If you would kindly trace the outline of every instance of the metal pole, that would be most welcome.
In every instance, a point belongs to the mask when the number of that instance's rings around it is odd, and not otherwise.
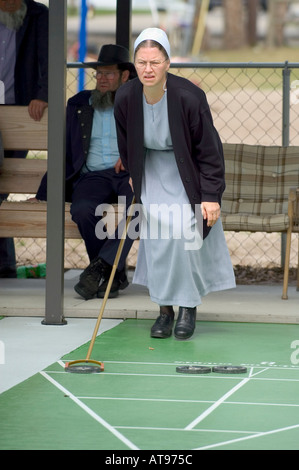
[[[86,53],[86,27],[87,7],[86,0],[81,0],[81,19],[80,23],[79,42],[79,62],[83,62],[85,61]],[[85,72],[84,68],[80,68],[79,71],[79,76],[78,91],[80,91],[84,89],[85,81]]]
[[[126,47],[130,52],[131,38],[131,18],[132,4],[132,0],[117,0],[116,21],[116,44]]]
[[[289,146],[290,134],[290,75],[291,71],[288,66],[288,62],[286,60],[285,66],[282,72],[283,79],[282,100],[282,146]],[[286,234],[282,232],[281,239],[281,265],[283,268],[285,264],[286,242]]]
[[[283,80],[283,88],[282,92],[283,96],[282,95],[283,100],[282,107],[283,105],[282,114],[282,146],[289,146],[289,142],[290,120],[290,77],[291,71],[289,67],[288,61],[286,61],[282,72]]]
[[[50,0],[49,5],[49,93],[48,133],[47,204],[47,256],[46,295],[45,318],[41,323],[45,325],[62,325],[66,324],[63,313],[64,277],[64,246],[65,182],[65,121],[66,53],[66,0]]]

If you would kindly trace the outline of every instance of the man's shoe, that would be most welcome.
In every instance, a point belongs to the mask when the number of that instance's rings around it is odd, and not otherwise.
[[[93,260],[80,276],[79,281],[74,288],[76,292],[86,300],[93,298],[97,293],[99,285],[101,278],[105,276],[108,269],[109,269],[109,265],[100,258],[96,258],[98,259]]]
[[[171,336],[174,322],[174,315],[173,308],[171,307],[160,307],[160,315],[159,315],[151,329],[151,337],[156,338],[167,338]],[[164,310],[168,308],[168,311]]]
[[[177,339],[186,339],[190,338],[193,334],[195,329],[196,321],[196,307],[192,308],[183,307],[179,307],[179,312],[178,317],[174,331],[174,334]]]
[[[120,271],[116,271],[115,276],[113,280],[108,298],[115,298],[119,295],[119,290],[124,290],[129,284],[126,273],[124,268],[124,270]],[[110,274],[105,277],[99,287],[97,293],[97,297],[100,298],[104,298],[107,288],[110,277],[111,272],[110,270]]]

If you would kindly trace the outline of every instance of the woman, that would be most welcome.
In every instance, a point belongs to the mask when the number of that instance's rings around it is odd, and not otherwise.
[[[179,306],[178,318],[174,330],[175,338],[186,339],[192,336],[196,323],[196,308],[201,302],[201,297],[210,292],[235,287],[234,275],[223,232],[220,216],[221,197],[225,187],[224,176],[224,161],[222,147],[218,134],[214,127],[209,107],[204,92],[186,79],[170,74],[170,46],[166,34],[158,28],[148,28],[139,35],[134,44],[134,60],[138,78],[120,87],[115,99],[115,114],[120,154],[123,164],[130,173],[137,203],[142,203],[143,216],[137,265],[133,282],[147,286],[152,300],[160,306],[160,314],[151,330],[151,337],[166,338],[171,336],[174,323],[174,305]],[[165,228],[169,229],[165,237]]]

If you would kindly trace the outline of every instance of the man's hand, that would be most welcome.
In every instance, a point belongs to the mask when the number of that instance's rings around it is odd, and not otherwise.
[[[120,158],[119,158],[114,167],[116,173],[120,173],[120,171],[126,171],[125,168],[122,163]],[[129,183],[134,193],[133,188],[132,178],[130,178],[129,181]]]
[[[36,197],[31,197],[29,198],[25,201],[30,202],[39,202],[38,198],[37,200]]]
[[[119,158],[114,167],[115,169],[115,171],[117,174],[121,172],[119,171],[125,171],[125,169],[122,163],[120,158]]]
[[[36,99],[31,101],[28,107],[28,111],[31,118],[36,121],[40,121],[43,115],[44,111],[48,106],[48,103],[45,102],[41,100]]]
[[[207,224],[210,228],[211,227],[215,224],[220,216],[220,206],[218,203],[212,202],[202,202],[201,205],[202,214],[205,221],[207,218]]]

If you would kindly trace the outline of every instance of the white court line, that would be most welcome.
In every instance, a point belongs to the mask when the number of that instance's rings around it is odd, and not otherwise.
[[[125,401],[131,401],[138,402],[136,401],[153,402],[180,403],[214,404],[214,401],[210,400],[175,399],[151,398],[126,397],[121,397],[99,396],[79,396],[76,398],[83,400],[90,400]],[[246,402],[226,401],[222,404],[227,405],[254,406],[285,407],[293,407],[298,408],[299,404],[279,403],[255,402]]]
[[[182,361],[176,362],[155,362],[133,361],[117,361],[105,360],[104,363],[107,364],[116,364],[147,365],[170,366],[178,367],[177,366],[191,365],[196,366],[206,366],[211,367],[218,366],[227,365],[229,364],[217,363],[208,363],[193,361],[195,362],[188,361],[187,363]],[[279,365],[281,366],[272,365],[265,368],[265,365],[255,364],[240,364],[243,366],[253,369],[259,369],[266,370],[264,369],[279,370],[295,370],[299,371],[299,366],[287,366]],[[64,360],[59,362],[65,363],[63,362],[68,362],[68,359],[64,359]]]
[[[178,367],[177,366],[191,365],[196,366],[204,366],[211,367],[228,365],[232,365],[234,364],[221,363],[217,363],[199,362],[195,361],[193,362],[189,361],[185,362],[180,361],[170,362],[151,362],[129,361],[113,361],[107,360],[103,362],[106,364],[116,364],[147,365],[170,366]],[[294,365],[272,365],[265,367],[265,365],[257,364],[249,364],[243,363],[239,365],[252,369],[258,369],[267,370],[265,369],[274,370],[292,370],[299,371],[299,367]]]
[[[213,448],[225,445],[233,444],[237,442],[243,441],[256,438],[262,437],[273,434],[291,430],[294,429],[299,428],[299,424],[295,425],[294,425],[269,431],[263,432],[258,433],[250,436],[247,436],[227,441],[225,441],[210,445],[194,449],[192,450],[204,450]]]
[[[253,368],[250,370],[249,377],[255,377],[255,376],[260,374],[270,369],[269,368],[268,366],[267,368],[261,369],[261,370],[254,373],[253,372]]]
[[[243,379],[243,380],[224,395],[211,406],[200,415],[187,426],[183,429],[187,430],[191,430],[208,416],[216,409],[222,404],[226,401],[226,399],[232,395],[238,390],[245,385],[253,378],[260,373],[265,371],[269,369],[270,368],[265,368],[261,371],[259,371],[255,373],[253,373],[253,368],[251,368],[249,374],[248,378]],[[264,434],[260,432],[257,436],[261,434]]]
[[[176,429],[183,431],[196,431],[213,432],[213,430],[209,430],[193,429],[193,427],[201,421],[226,399],[248,382],[250,380],[263,380],[265,379],[255,378],[255,376],[269,369],[274,370],[279,368],[267,367],[268,368],[263,367],[262,370],[253,373],[253,369],[259,368],[257,365],[250,368],[249,377],[240,382],[237,386],[232,389],[219,400],[212,405],[208,410],[191,423],[184,429]],[[236,432],[251,434],[248,436],[244,436],[239,438],[221,442],[195,449],[193,450],[202,450],[219,447],[241,441],[260,437],[294,429],[299,428],[299,424],[270,431],[263,432],[245,431],[238,431]],[[256,403],[250,403],[232,402],[226,401],[226,404],[244,404],[278,406],[297,406],[299,405],[278,404]],[[92,411],[82,403],[67,390],[63,387],[57,384],[64,392],[75,399],[74,401],[78,401],[79,406],[83,405],[84,409],[87,408],[87,412],[91,412],[93,416],[94,414]],[[126,426],[115,426],[119,429],[129,429],[132,427]],[[57,362],[64,368],[66,366],[62,360]],[[123,363],[127,363],[124,361],[109,361],[107,362]],[[117,433],[116,429],[111,427],[107,422],[108,427],[113,429],[114,433]],[[125,437],[121,435],[123,439],[129,442]],[[170,428],[165,428],[168,431],[173,430]],[[164,429],[162,428],[152,428],[159,430]],[[91,399],[94,397],[86,397],[86,399]],[[102,399],[109,399],[108,397],[102,397]],[[231,432],[222,430],[221,430],[221,432]],[[224,378],[232,378],[231,376],[229,377],[221,377]],[[132,448],[136,449],[133,443]],[[161,363],[156,363],[157,365],[161,365]],[[110,374],[114,376],[119,374]],[[142,427],[139,429],[148,429]],[[272,379],[276,381],[280,379]],[[134,425],[131,429],[135,429]],[[85,397],[78,397],[83,399]],[[100,421],[102,425],[104,423]],[[102,420],[99,416],[98,418]]]
[[[246,384],[247,384],[250,379],[250,377],[248,377],[244,379],[218,400],[211,406],[200,415],[187,426],[186,425],[185,430],[189,430],[193,429],[196,425],[202,421],[209,415],[217,408],[229,397]],[[251,368],[249,376],[253,372]]]
[[[135,373],[113,372],[107,372],[103,371],[100,375],[117,376],[126,376],[149,377],[153,377],[170,378],[168,377],[174,378],[183,379],[187,376],[184,374],[155,374]],[[256,377],[254,376],[260,374],[258,372],[252,375],[251,380],[265,381],[286,382],[299,382],[299,378],[297,379],[272,378]],[[217,380],[240,380],[238,376],[231,376],[233,375],[225,376],[221,376],[221,379],[218,374],[213,376],[210,373],[205,375],[200,375],[202,381],[208,379]],[[198,374],[189,374],[188,380],[198,380]],[[48,369],[48,372],[52,374],[66,374],[63,371],[51,370]]]
[[[178,399],[174,399],[152,398],[147,398],[129,397],[125,397],[95,396],[80,396],[77,398],[87,400],[103,400],[130,401],[140,401],[151,402],[182,403],[214,403],[213,401],[209,400],[196,400]]]
[[[68,390],[52,378],[45,372],[41,370],[40,374],[56,387],[60,390],[66,395],[95,420],[103,426],[109,431],[113,434],[121,441],[131,449],[134,450],[141,450],[137,447],[129,440],[102,418],[94,412],[76,397]]]
[[[261,431],[252,431],[234,430],[212,429],[203,429],[199,428],[197,429],[193,429],[189,432],[198,433],[213,433],[234,434],[247,434],[253,435],[251,434],[256,434]],[[187,432],[181,429],[183,428],[167,428],[163,427],[135,426],[130,426],[118,425],[120,426],[115,426],[119,429],[140,430],[166,431],[169,432],[173,431],[176,432]]]

